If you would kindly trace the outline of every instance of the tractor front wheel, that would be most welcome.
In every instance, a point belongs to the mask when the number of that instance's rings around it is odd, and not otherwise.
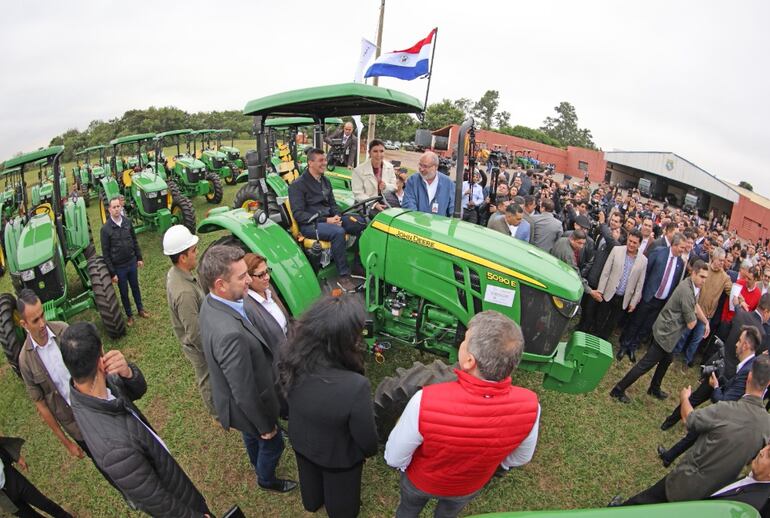
[[[210,184],[211,188],[209,193],[205,196],[208,203],[215,204],[220,204],[223,198],[223,187],[219,175],[215,173],[207,173],[206,178]]]
[[[182,194],[181,193],[179,189],[179,188],[173,180],[169,179],[168,178],[167,183],[168,189],[172,196],[172,198],[174,198]]]
[[[7,360],[16,374],[20,376],[19,364],[18,361],[23,342],[20,338],[17,329],[14,316],[16,309],[16,300],[14,296],[8,293],[5,293],[0,296],[0,340]]]
[[[263,200],[258,188],[247,183],[236,193],[233,203],[233,208],[240,208],[249,209],[252,202],[257,202],[258,206],[262,205]],[[275,193],[269,188],[267,196],[268,200],[268,204],[267,211],[268,215],[277,213],[280,211]]]
[[[409,369],[397,368],[395,376],[384,378],[375,391],[374,400],[374,413],[377,430],[380,441],[385,442],[404,410],[408,402],[417,391],[428,385],[455,380],[456,376],[453,371],[453,367],[448,365],[439,359],[428,365],[416,361]]]
[[[177,193],[172,196],[171,212],[176,220],[176,224],[181,224],[188,228],[192,234],[196,232],[196,215],[191,201],[185,196],[177,192]]]
[[[91,283],[95,305],[107,333],[113,339],[123,336],[126,332],[126,325],[111,278],[107,265],[103,257],[99,256],[91,256],[87,262],[87,270]]]

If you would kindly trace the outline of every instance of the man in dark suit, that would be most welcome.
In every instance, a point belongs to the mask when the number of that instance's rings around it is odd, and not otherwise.
[[[295,488],[297,482],[276,478],[275,471],[284,448],[282,435],[277,422],[280,407],[273,376],[273,358],[279,344],[270,342],[278,339],[261,326],[257,304],[250,304],[247,291],[251,281],[243,252],[240,248],[222,245],[209,247],[201,261],[199,272],[202,283],[209,291],[200,308],[200,326],[205,357],[209,368],[213,399],[218,419],[225,430],[232,427],[240,431],[251,462],[256,471],[258,485],[263,489],[286,492]]]
[[[684,263],[680,257],[685,248],[685,237],[681,234],[675,234],[672,239],[671,247],[665,248],[661,247],[648,257],[648,261],[642,298],[641,303],[631,315],[620,337],[620,347],[619,356],[623,350],[627,353],[632,362],[635,362],[635,354],[642,337],[648,336],[655,320],[681,279],[684,268]]]
[[[723,401],[695,411],[689,403],[690,387],[682,389],[680,396],[682,418],[688,428],[699,435],[694,445],[672,471],[652,486],[621,504],[618,496],[609,505],[636,505],[705,499],[737,478],[742,468],[764,448],[770,438],[770,418],[762,403],[762,396],[770,380],[770,357],[762,355],[755,359],[746,383],[746,395],[737,401]]]
[[[731,324],[730,331],[727,336],[725,342],[725,371],[728,376],[733,374],[736,370],[739,360],[735,353],[735,345],[739,338],[743,327],[748,326],[756,327],[759,331],[761,336],[760,344],[757,349],[757,355],[767,350],[767,343],[768,338],[764,330],[764,326],[770,318],[770,293],[766,293],[761,297],[757,308],[753,311],[749,312],[740,307],[736,307],[736,311]]]
[[[335,131],[335,132],[324,139],[327,144],[332,145],[333,139],[342,139],[342,144],[343,156],[336,158],[341,158],[344,163],[344,165],[351,168],[356,166],[358,143],[357,138],[353,131],[353,124],[350,122],[346,122],[342,128]]]
[[[768,500],[770,496],[770,444],[761,449],[752,461],[750,473],[746,476],[712,494],[708,500],[727,500],[745,503],[760,511],[762,518],[770,517],[770,504]]]
[[[663,247],[670,247],[673,237],[677,230],[677,226],[676,223],[669,221],[663,228],[663,235],[659,238],[654,240],[646,249],[645,254],[649,257],[652,252],[658,248]]]
[[[694,408],[711,398],[713,404],[722,401],[735,401],[741,398],[745,392],[746,381],[755,357],[755,352],[760,343],[760,332],[755,326],[744,326],[736,346],[736,352],[740,362],[738,370],[735,375],[727,379],[722,377],[721,381],[713,371],[709,377],[703,379],[699,387],[690,395],[689,402]],[[661,446],[658,447],[658,454],[666,468],[680,455],[696,442],[697,436],[694,432],[690,432],[669,450]],[[678,405],[661,426],[662,431],[672,427],[680,420],[681,409]]]

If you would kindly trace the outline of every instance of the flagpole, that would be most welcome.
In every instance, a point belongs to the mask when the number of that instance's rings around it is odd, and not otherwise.
[[[424,114],[427,109],[427,105],[430,86],[431,81],[432,77],[432,70],[434,59],[435,53],[438,28],[436,27],[433,35],[432,44],[433,44],[428,75],[428,83],[426,89],[426,93],[423,112]]]
[[[381,52],[384,18],[385,0],[381,0],[380,13],[379,17],[375,56],[375,60],[380,56]],[[376,116],[370,113],[368,121],[367,141],[370,142],[375,138],[376,124]],[[373,79],[373,85],[378,87],[378,78],[376,75]]]

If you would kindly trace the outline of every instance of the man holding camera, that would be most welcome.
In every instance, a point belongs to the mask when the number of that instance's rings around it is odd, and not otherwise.
[[[746,381],[755,357],[756,350],[761,342],[760,330],[753,326],[744,326],[741,330],[739,339],[735,346],[735,351],[740,361],[737,372],[730,378],[724,377],[724,353],[722,344],[719,350],[702,369],[701,384],[689,397],[689,404],[694,408],[711,398],[713,404],[722,401],[736,401],[744,395],[746,387]],[[659,456],[663,462],[664,467],[668,467],[675,459],[694,444],[698,436],[695,432],[691,431],[669,450],[659,445],[657,451]],[[681,406],[679,404],[661,425],[661,430],[666,430],[674,426],[681,418]]]
[[[353,124],[350,122],[346,122],[343,127],[324,139],[326,143],[334,148],[336,144],[341,144],[341,156],[335,155],[335,160],[339,160],[336,164],[352,168],[356,166],[358,143],[357,138],[353,133]]]

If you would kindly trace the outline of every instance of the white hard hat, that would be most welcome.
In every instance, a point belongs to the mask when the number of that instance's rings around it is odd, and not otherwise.
[[[199,237],[191,233],[188,228],[183,225],[174,225],[165,232],[163,239],[163,251],[165,255],[169,256],[181,253],[199,242]]]

